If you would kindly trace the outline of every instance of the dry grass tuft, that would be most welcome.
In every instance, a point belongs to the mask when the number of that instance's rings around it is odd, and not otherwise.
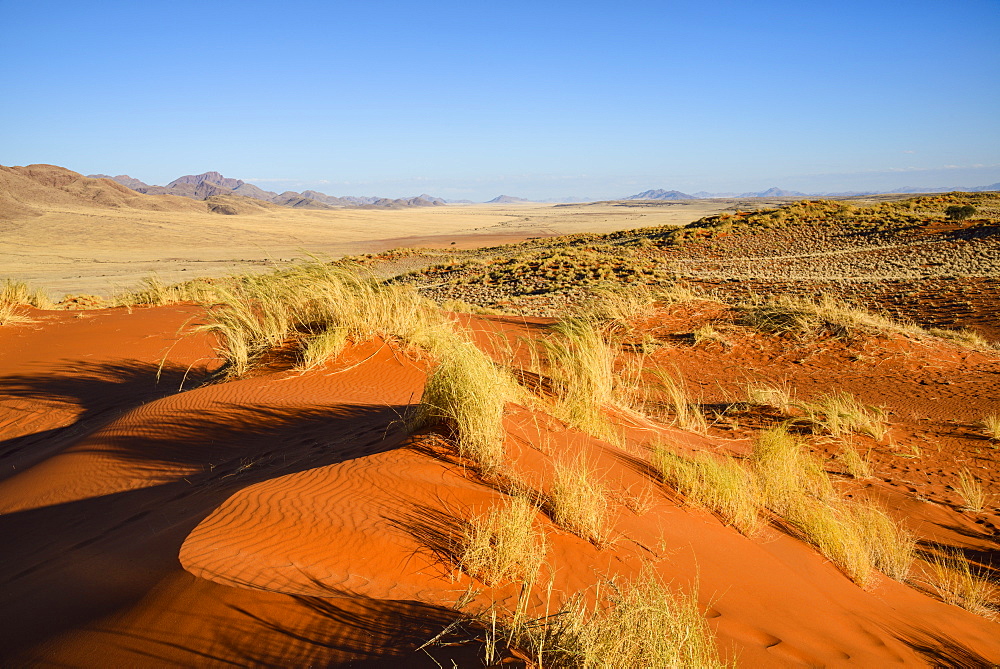
[[[414,424],[423,425],[441,418],[452,425],[456,432],[459,454],[475,462],[482,474],[491,475],[497,472],[502,464],[504,435],[502,420],[505,404],[519,397],[515,382],[507,373],[499,368],[471,342],[463,341],[454,335],[432,346],[440,361],[428,378]]]
[[[884,316],[859,309],[839,300],[826,296],[818,301],[789,296],[782,296],[772,299],[754,299],[737,305],[741,323],[770,334],[791,334],[805,338],[821,336],[847,337],[860,332],[895,332],[918,333],[923,331],[915,326],[896,322]]]
[[[994,413],[984,417],[980,422],[980,425],[985,435],[994,440],[1000,440],[1000,414]]]
[[[558,401],[555,415],[575,427],[601,438],[616,439],[616,434],[604,413],[604,408],[612,404],[614,397],[614,352],[594,320],[577,317],[570,317],[557,322],[552,328],[556,335],[541,342],[549,365],[549,372]]]
[[[492,611],[490,616],[480,616],[495,641],[505,635],[507,644],[521,649],[533,660],[534,666],[550,668],[633,669],[640,667],[682,667],[696,669],[727,667],[720,659],[712,633],[702,614],[695,594],[671,590],[652,570],[645,570],[633,583],[610,582],[599,588],[591,599],[596,603],[589,606],[581,592],[555,614],[536,619],[527,619],[523,614],[505,618]]]
[[[839,391],[823,396],[815,402],[804,402],[797,405],[805,412],[809,422],[826,430],[836,438],[848,433],[866,434],[879,441],[883,440],[889,432],[885,424],[885,412],[880,409],[862,404],[849,393]]]
[[[843,464],[849,474],[857,479],[867,479],[872,477],[873,473],[870,461],[867,456],[863,456],[851,446],[844,444],[838,458]]]
[[[748,401],[753,404],[772,407],[777,409],[783,413],[788,413],[796,404],[793,391],[786,385],[781,386],[766,384],[748,384],[746,391]]]
[[[333,326],[316,334],[305,337],[302,342],[301,356],[302,360],[300,367],[303,370],[313,369],[340,354],[346,346],[348,341],[348,332],[346,328]]]
[[[797,509],[802,498],[806,497],[823,502],[831,501],[835,496],[832,484],[824,469],[823,464],[806,450],[802,441],[790,434],[783,425],[759,433],[753,445],[751,463],[761,487],[764,503],[779,515],[785,515]]]
[[[18,306],[30,306],[41,309],[51,309],[54,305],[47,295],[40,289],[33,289],[26,283],[5,278],[0,285],[0,325],[29,322],[32,320],[28,317],[18,313]]]
[[[554,478],[550,497],[554,522],[599,547],[609,544],[611,533],[611,498],[609,490],[582,454],[573,461],[556,461],[554,468]]]
[[[859,536],[873,565],[889,577],[902,582],[907,578],[914,560],[916,545],[916,539],[907,529],[893,519],[880,506],[870,502],[845,503],[846,514],[852,530]]]
[[[543,533],[535,529],[534,522],[538,509],[527,499],[519,497],[510,497],[501,505],[491,510],[485,515],[471,520],[466,524],[461,541],[461,549],[456,557],[462,570],[489,586],[494,586],[503,582],[521,579],[534,580],[545,556],[545,541]]]
[[[658,448],[653,452],[652,463],[666,484],[676,488],[690,504],[706,508],[714,512],[726,523],[732,525],[745,534],[750,535],[760,527],[761,495],[757,480],[748,470],[732,457],[717,458],[707,454],[700,454],[690,459],[684,458],[662,448]]]
[[[173,284],[165,284],[156,274],[141,280],[139,288],[123,292],[115,296],[111,301],[113,306],[149,305],[155,306],[188,302],[207,304],[223,299],[224,293],[220,293],[217,289],[219,283],[208,279],[199,279]]]
[[[978,615],[994,620],[1000,616],[1000,608],[996,606],[997,585],[991,581],[986,573],[977,567],[973,567],[959,550],[945,550],[930,559],[927,563],[929,567],[927,575],[932,592],[945,602],[960,607]]]
[[[963,468],[958,474],[958,482],[955,489],[961,496],[965,502],[965,509],[977,513],[981,513],[985,507],[986,501],[986,495],[981,483],[968,469]]]
[[[656,373],[661,389],[665,398],[665,404],[674,417],[674,424],[682,429],[704,434],[708,427],[706,418],[699,405],[689,399],[686,384],[680,375],[675,377],[659,369]]]

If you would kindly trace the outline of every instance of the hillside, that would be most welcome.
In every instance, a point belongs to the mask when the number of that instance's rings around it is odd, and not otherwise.
[[[303,192],[287,191],[280,194],[265,190],[238,179],[228,178],[215,171],[179,177],[165,186],[153,186],[126,175],[111,177],[104,175],[91,175],[92,178],[107,178],[138,192],[149,194],[167,194],[202,200],[212,197],[227,195],[240,196],[293,208],[323,209],[340,207],[367,206],[392,208],[443,205],[445,200],[424,194],[412,198],[344,197],[333,197],[317,191],[309,190]]]
[[[20,167],[10,167],[0,166],[0,219],[12,219],[38,215],[46,208],[79,206],[110,209],[131,208],[140,210],[168,212],[205,211],[205,205],[171,197],[142,195],[109,179],[92,179],[66,169],[51,165],[31,165]]]

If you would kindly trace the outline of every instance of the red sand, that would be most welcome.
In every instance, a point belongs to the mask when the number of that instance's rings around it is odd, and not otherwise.
[[[5,540],[0,590],[0,654],[6,665],[113,666],[264,664],[286,665],[437,666],[419,646],[456,618],[451,606],[471,584],[480,590],[477,603],[514,601],[514,586],[490,589],[453,571],[438,551],[457,521],[489,506],[500,494],[470,475],[443,450],[433,432],[407,436],[402,418],[421,393],[425,370],[389,344],[378,341],[356,346],[324,368],[305,374],[277,370],[226,384],[197,385],[217,363],[205,336],[177,337],[177,331],[201,310],[189,306],[150,309],[36,314],[36,324],[0,327],[0,527]],[[550,486],[553,458],[584,450],[622,500],[647,497],[653,505],[642,514],[618,507],[613,545],[601,550],[539,518],[548,532],[555,593],[570,594],[616,574],[629,578],[647,562],[678,587],[696,583],[723,652],[742,666],[905,665],[973,666],[1000,662],[1000,626],[886,578],[864,591],[809,546],[772,529],[748,539],[707,513],[684,507],[644,473],[641,447],[623,450],[569,429],[549,417],[512,406],[507,420],[510,469],[540,489]],[[996,485],[997,471],[988,443],[972,434],[971,420],[997,405],[1000,361],[993,355],[896,338],[851,349],[840,343],[789,345],[765,337],[732,333],[733,344],[665,347],[653,357],[703,387],[706,401],[719,401],[747,378],[789,380],[804,396],[839,387],[892,410],[895,445],[873,445],[880,482],[855,483],[859,494],[878,494],[922,536],[967,549],[988,566],[997,554],[996,508],[977,517],[958,511],[946,482],[964,462],[983,467],[983,479]],[[684,447],[745,450],[749,431],[713,429],[706,438],[666,429],[662,434]],[[680,312],[648,326],[659,333],[688,332],[706,314]],[[535,326],[501,318],[463,319],[475,329],[528,333]],[[428,648],[442,664],[471,665],[477,648]],[[933,443],[911,459],[897,456],[922,439]],[[635,439],[649,437],[636,425]]]

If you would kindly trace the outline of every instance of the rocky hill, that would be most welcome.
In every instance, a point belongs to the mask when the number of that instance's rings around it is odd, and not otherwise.
[[[211,171],[200,174],[181,176],[165,186],[150,185],[127,175],[109,176],[100,173],[89,177],[109,179],[137,192],[154,195],[175,195],[200,200],[227,195],[235,195],[294,208],[327,209],[331,208],[367,206],[395,208],[402,207],[437,206],[446,204],[443,199],[424,194],[410,198],[357,197],[353,196],[338,197],[311,190],[302,192],[288,191],[279,194],[271,191],[267,191],[242,180],[224,177],[220,172]]]

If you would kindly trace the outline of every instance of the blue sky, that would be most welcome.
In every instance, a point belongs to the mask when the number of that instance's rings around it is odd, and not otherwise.
[[[810,192],[921,186],[978,186],[1000,181],[1000,0],[814,3],[761,1],[601,2],[227,2],[75,2],[0,0],[0,164],[54,163],[84,173],[126,174],[160,185],[180,175],[215,170],[277,190],[314,188],[332,194],[403,196],[425,192],[450,198],[488,199],[501,192],[526,197],[619,197],[650,188],[720,191],[762,190],[773,185]]]

